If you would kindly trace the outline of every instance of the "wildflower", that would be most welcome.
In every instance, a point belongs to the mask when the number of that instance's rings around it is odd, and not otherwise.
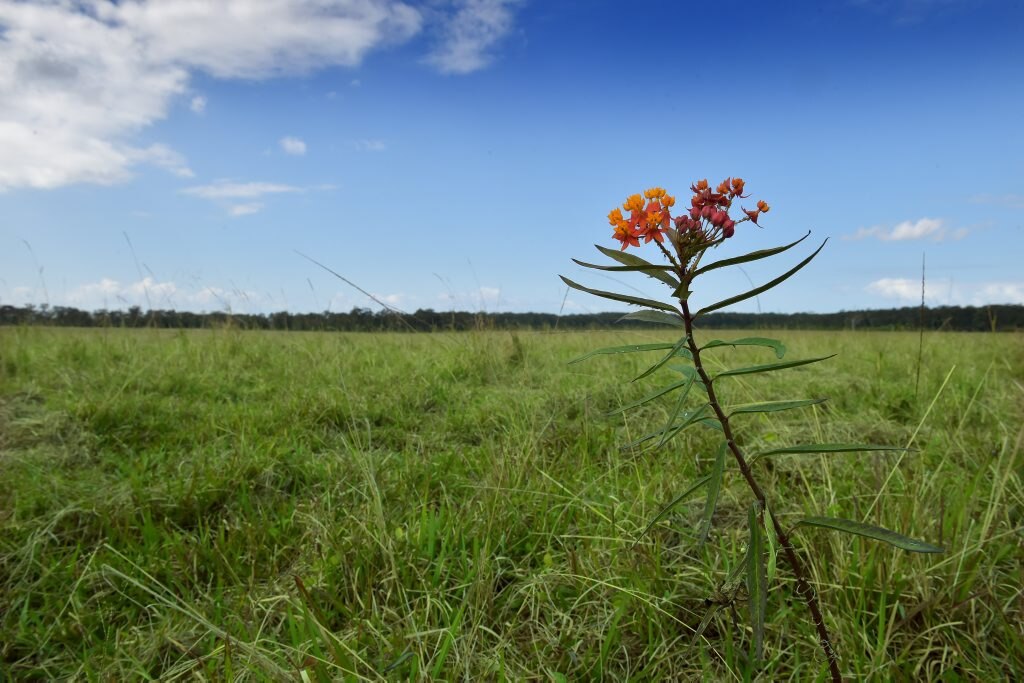
[[[675,197],[670,195],[665,194],[661,199],[663,207],[667,209],[675,205]]]
[[[616,226],[612,237],[622,242],[621,250],[625,250],[629,246],[634,246],[639,247],[640,245],[638,238],[639,236],[636,231],[632,229],[626,221],[623,221]]]
[[[648,199],[659,199],[667,193],[663,188],[656,187],[648,189],[644,192],[644,196]]]
[[[733,178],[731,184],[731,190],[730,192],[733,197],[743,197],[743,193],[745,182],[742,178]]]
[[[716,189],[716,193],[720,195],[724,195],[729,193],[731,188],[731,178],[728,178],[718,185]]]
[[[765,213],[769,212],[770,206],[763,200],[759,200],[757,205],[760,212]]]
[[[620,209],[616,207],[608,215],[609,225],[615,226],[624,220]]]
[[[695,193],[700,193],[708,189],[709,185],[707,179],[703,179],[692,184],[690,189]]]

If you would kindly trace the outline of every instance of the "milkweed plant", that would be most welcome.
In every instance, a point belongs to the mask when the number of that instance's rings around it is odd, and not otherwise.
[[[697,308],[691,300],[695,280],[710,272],[780,255],[804,241],[810,233],[786,245],[707,262],[716,249],[735,237],[744,222],[756,226],[771,209],[764,200],[732,217],[733,204],[747,197],[743,178],[728,178],[713,189],[705,178],[691,185],[690,207],[674,216],[677,199],[658,186],[628,197],[621,208],[614,208],[607,216],[620,249],[596,248],[614,262],[606,266],[574,260],[580,266],[604,271],[644,273],[669,289],[671,302],[588,288],[562,276],[567,286],[603,298],[641,307],[623,318],[667,325],[680,331],[676,341],[601,348],[575,360],[579,361],[598,355],[659,352],[658,359],[633,381],[648,378],[664,368],[674,380],[622,409],[626,411],[659,399],[672,398],[666,424],[630,445],[661,447],[690,428],[701,426],[714,431],[719,446],[711,468],[665,506],[643,531],[642,537],[683,500],[703,489],[707,495],[697,539],[698,546],[707,541],[719,495],[728,480],[738,476],[746,483],[751,498],[747,519],[749,542],[723,586],[732,588],[734,597],[745,586],[752,635],[749,649],[755,662],[762,659],[767,599],[780,553],[794,578],[796,594],[805,602],[833,681],[841,680],[838,658],[815,592],[793,543],[794,530],[804,527],[819,527],[875,539],[914,553],[942,553],[941,548],[890,530],[847,519],[819,516],[783,521],[754,472],[757,461],[781,454],[807,454],[905,450],[891,446],[859,443],[798,443],[756,452],[745,451],[736,440],[736,424],[750,415],[800,409],[819,403],[826,399],[783,399],[736,405],[725,400],[729,378],[778,371],[824,361],[832,356],[784,360],[786,348],[779,340],[760,337],[702,341],[695,336],[694,326],[703,316],[751,298],[780,285],[807,265],[824,247],[825,241],[795,266],[769,282],[737,295]],[[741,346],[767,347],[776,356],[772,362],[711,372],[703,356]],[[732,601],[708,599],[708,609],[694,636],[695,643],[718,609]],[[625,250],[654,244],[662,262],[651,262]]]

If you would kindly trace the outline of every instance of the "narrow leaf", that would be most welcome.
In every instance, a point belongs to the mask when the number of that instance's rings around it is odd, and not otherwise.
[[[705,403],[694,411],[684,412],[684,419],[682,423],[665,427],[645,435],[630,443],[624,445],[619,448],[622,450],[628,450],[662,435],[667,435],[657,445],[662,445],[674,436],[697,423],[706,424],[710,422],[709,426],[716,426],[720,429],[716,419],[704,417],[709,404]]]
[[[800,243],[810,235],[809,232],[796,241],[787,245],[763,250],[756,251],[743,255],[714,262],[698,269],[693,275],[695,277],[703,273],[720,268],[749,262],[769,257],[783,252]]]
[[[580,291],[611,300],[618,301],[639,306],[663,310],[671,312],[677,311],[673,306],[656,300],[638,297],[600,290],[592,289],[579,284],[563,276],[559,277],[569,286]]]
[[[809,517],[800,520],[797,525],[804,525],[828,528],[851,534],[863,536],[888,543],[898,548],[912,552],[925,553],[942,553],[944,549],[926,542],[904,536],[891,530],[847,519],[826,517]]]
[[[660,360],[632,380],[634,382],[644,378],[653,373],[670,361],[673,357],[681,356],[692,360],[692,355],[686,347],[686,339],[684,335],[675,344],[670,346],[671,350]]]
[[[685,387],[684,394],[688,393],[690,385],[692,385],[695,377],[692,375],[687,378],[662,388],[636,401],[606,413],[606,416],[612,416],[632,409],[638,407],[680,388]]]
[[[729,417],[739,414],[762,413],[776,412],[800,408],[825,402],[828,399],[822,398],[820,399],[794,400],[771,401],[758,403],[742,404],[730,407]]]
[[[689,367],[684,368],[673,366],[668,366],[672,369],[675,369],[681,372],[685,370],[690,382],[678,396],[675,406],[667,421],[666,427],[661,439],[656,447],[660,447],[666,443],[670,437],[669,430],[676,420],[681,412],[686,399],[693,384],[697,376],[695,368]]]
[[[764,627],[767,603],[767,578],[764,560],[764,542],[762,526],[758,512],[759,504],[755,502],[751,507],[749,514],[750,538],[750,560],[748,564],[747,584],[750,614],[753,631],[752,653],[754,661],[760,661],[763,653]]]
[[[694,634],[691,645],[696,645],[698,642],[700,637],[707,628],[715,614],[721,609],[721,606],[717,604],[711,604],[707,609],[699,625]]]
[[[607,347],[595,350],[569,361],[569,364],[574,364],[598,355],[616,354],[620,354],[647,351],[673,349],[678,345],[673,343],[652,343],[650,344],[637,344],[613,347]]]
[[[672,314],[662,311],[646,310],[642,310],[629,313],[621,317],[618,321],[631,320],[636,320],[646,322],[662,324],[680,328],[685,328],[684,320],[678,313]]]
[[[763,457],[782,454],[804,454],[861,452],[878,451],[904,451],[909,450],[904,447],[849,443],[822,443],[820,444],[804,444],[782,447],[757,453],[750,458],[751,463]]]
[[[768,585],[770,585],[774,579],[777,567],[777,545],[776,532],[774,527],[773,518],[770,511],[766,506],[762,520],[768,547],[768,555],[766,576]]]
[[[821,250],[827,242],[827,238],[812,254],[802,261],[796,266],[782,275],[763,285],[749,291],[721,301],[699,310],[693,317],[696,318],[713,311],[721,309],[753,297],[770,289],[780,284],[800,270],[810,262]]]
[[[691,495],[700,488],[708,483],[712,475],[705,475],[696,481],[688,488],[663,507],[643,530],[634,542],[634,546],[660,521],[677,505]]]
[[[727,444],[723,443],[720,448],[711,472],[706,501],[698,533],[698,550],[703,546],[707,539],[712,525],[712,520],[719,496],[725,467],[726,448]]]
[[[828,356],[815,358],[752,366],[728,370],[718,373],[713,379],[713,381],[721,377],[742,375],[767,372],[795,367],[819,362],[833,357],[837,354],[833,354]]]
[[[713,340],[702,346],[701,350],[719,347],[728,346],[732,347],[744,345],[760,346],[772,348],[779,359],[783,358],[785,354],[786,348],[782,342],[777,340],[767,338],[755,337],[749,337],[736,340],[727,341],[719,340]]]
[[[619,250],[611,249],[598,245],[594,245],[600,252],[626,266],[638,267],[644,269],[645,274],[657,279],[672,287],[678,287],[679,281],[667,271],[671,271],[673,267],[669,265],[660,265],[651,263],[642,258],[630,253]]]

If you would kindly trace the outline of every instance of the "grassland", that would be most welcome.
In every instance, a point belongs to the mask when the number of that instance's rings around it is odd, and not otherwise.
[[[388,335],[0,328],[0,675],[11,679],[480,680],[811,680],[824,676],[823,658],[783,564],[770,593],[765,666],[753,670],[747,660],[746,608],[721,611],[697,645],[690,642],[711,594],[738,555],[749,497],[734,469],[720,501],[710,542],[698,553],[693,542],[704,499],[699,495],[681,505],[636,546],[633,541],[662,505],[709,467],[714,433],[695,428],[661,449],[643,452],[618,448],[663,422],[670,405],[652,404],[624,417],[606,414],[665,382],[627,383],[646,360],[636,355],[569,365],[566,361],[600,345],[662,340],[656,332],[399,334]],[[1024,675],[1024,457],[1024,338],[1018,334],[926,334],[918,387],[916,333],[780,333],[794,357],[839,353],[829,362],[723,383],[727,402],[830,396],[829,402],[805,410],[750,417],[739,425],[746,447],[807,441],[868,441],[915,447],[910,453],[778,457],[758,464],[778,517],[789,524],[802,514],[826,514],[870,521],[946,546],[944,555],[912,555],[875,542],[815,530],[797,532],[847,676],[879,680],[1021,679]],[[771,356],[763,349],[709,356],[722,367]]]

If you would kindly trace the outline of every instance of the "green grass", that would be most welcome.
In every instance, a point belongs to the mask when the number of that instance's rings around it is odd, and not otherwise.
[[[566,362],[600,345],[666,340],[656,332],[400,334],[387,335],[0,328],[0,674],[13,679],[404,680],[552,680],[821,679],[825,673],[823,657],[783,560],[769,594],[764,667],[749,667],[746,605],[738,603],[739,627],[723,609],[696,646],[690,642],[710,596],[741,553],[749,495],[731,462],[709,542],[698,554],[695,542],[704,501],[700,493],[681,505],[636,546],[634,540],[663,504],[709,468],[715,454],[713,433],[697,428],[655,451],[621,451],[618,447],[661,425],[672,399],[612,418],[605,414],[667,383],[660,375],[629,385],[650,355]],[[1024,494],[1023,483],[1024,340],[1020,334],[926,334],[920,388],[915,396],[916,333],[797,333],[780,333],[792,358],[839,353],[826,363],[721,381],[726,402],[829,397],[829,402],[803,410],[738,418],[740,440],[747,449],[807,441],[865,441],[914,447],[909,453],[776,457],[756,465],[778,517],[788,526],[803,514],[845,515],[946,546],[944,555],[917,556],[866,540],[803,527],[797,532],[847,676],[880,680],[1020,679],[1024,674]],[[775,359],[766,349],[708,351],[712,368]],[[743,336],[719,331],[699,338]]]

